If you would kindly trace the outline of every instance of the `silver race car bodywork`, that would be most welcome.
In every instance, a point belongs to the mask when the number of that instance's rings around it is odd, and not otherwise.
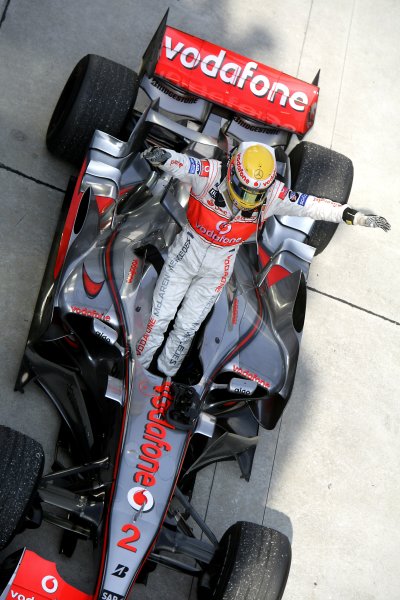
[[[279,178],[291,188],[293,164],[285,152],[293,131],[218,107],[209,94],[191,94],[189,84],[176,85],[162,76],[154,49],[166,38],[166,54],[172,61],[181,46],[168,40],[164,21],[146,52],[139,83],[147,109],[132,111],[125,140],[96,129],[79,174],[68,189],[33,320],[15,389],[22,390],[32,379],[44,389],[61,415],[60,443],[69,458],[41,480],[38,492],[48,520],[100,547],[96,590],[90,596],[70,587],[62,597],[69,598],[116,600],[126,598],[136,580],[152,564],[161,563],[199,577],[212,562],[219,542],[189,503],[197,471],[218,460],[236,459],[243,476],[249,480],[259,427],[274,429],[286,405],[293,387],[306,308],[306,281],[315,249],[308,242],[315,223],[309,218],[270,216],[257,240],[252,238],[240,247],[232,276],[197,335],[174,384],[144,369],[136,359],[135,350],[150,317],[154,286],[170,246],[185,221],[189,186],[151,169],[140,153],[151,145],[164,145],[200,157],[221,159],[241,141],[259,141],[275,147]],[[191,427],[182,428],[169,417],[178,393],[190,394],[197,406]],[[177,528],[170,505],[177,502],[201,528],[208,541],[195,539],[180,516]],[[44,565],[26,550],[0,596],[4,600],[20,589],[18,575],[24,560],[38,561],[37,573]],[[26,589],[47,599],[42,580],[33,577]],[[294,110],[301,113],[300,92],[287,93]],[[306,113],[298,127],[309,128],[312,123]],[[289,83],[275,83],[275,91],[289,90]],[[168,556],[168,552],[189,557],[190,563]],[[67,513],[67,517],[50,515],[53,507]],[[206,55],[207,64],[222,55]],[[186,53],[182,64],[192,68]]]

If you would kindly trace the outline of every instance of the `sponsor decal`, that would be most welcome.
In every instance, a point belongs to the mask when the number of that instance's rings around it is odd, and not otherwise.
[[[129,284],[133,281],[137,271],[138,263],[138,259],[134,259],[131,264],[127,278],[126,283]]]
[[[185,350],[185,346],[181,341],[177,347],[173,355],[169,361],[169,364],[172,365],[176,365],[178,362],[180,357],[184,351]],[[187,333],[184,335],[188,335]]]
[[[226,234],[230,232],[233,226],[225,221],[219,221],[216,225],[216,229],[222,234]]]
[[[248,184],[250,183],[250,180],[246,173],[242,164],[241,157],[241,153],[238,153],[236,157],[236,169],[240,175],[243,181]]]
[[[155,318],[151,317],[147,325],[146,330],[140,341],[138,343],[136,350],[136,354],[140,356],[143,352],[147,343],[147,342],[152,330],[154,327],[157,321]]]
[[[103,332],[101,331],[96,331],[95,334],[96,336],[110,344],[112,343],[111,340],[112,339]]]
[[[298,204],[302,206],[305,206],[306,202],[307,202],[308,196],[307,194],[301,194],[298,200]]]
[[[295,201],[296,203],[299,197],[299,194],[293,191],[289,191],[289,200],[294,203]]]
[[[58,582],[56,578],[54,576],[48,575],[43,578],[41,583],[42,589],[46,592],[50,594],[52,594],[56,592],[58,588]]]
[[[159,469],[159,461],[164,452],[170,452],[171,446],[165,439],[168,430],[174,430],[174,426],[166,421],[166,414],[173,401],[170,389],[171,383],[166,381],[165,385],[154,387],[155,394],[151,400],[152,409],[148,412],[143,438],[143,442],[140,447],[139,460],[136,466],[137,470],[133,477],[134,482],[145,487],[153,487],[156,483],[156,474]]]
[[[164,453],[170,451],[172,447],[165,439],[168,430],[175,430],[174,426],[166,421],[166,414],[173,401],[171,390],[171,382],[166,382],[160,386],[155,386],[153,395],[150,402],[151,407],[147,416],[135,472],[133,476],[133,481],[141,486],[133,488],[128,492],[128,501],[135,510],[150,510],[154,504],[153,494],[144,488],[153,487],[157,482],[156,474],[159,469],[161,459]],[[134,544],[142,537],[138,526],[132,523],[127,523],[120,528],[123,533],[130,533],[127,537],[121,538],[116,545],[131,552],[136,552],[138,548]],[[135,503],[136,507],[132,505],[131,500]],[[147,503],[143,506],[145,499]],[[147,507],[150,502],[150,508]]]
[[[269,389],[271,384],[268,382],[259,377],[258,375],[247,370],[243,369],[238,365],[233,364],[233,371],[251,380],[256,382],[258,384],[267,389]]]
[[[288,192],[288,188],[285,186],[284,185],[278,196],[281,200],[284,200],[286,197]]]
[[[18,592],[11,589],[11,597],[12,599],[21,600],[35,600],[35,597],[33,596],[26,596],[23,594]]]
[[[168,272],[166,272],[160,284],[158,291],[157,296],[155,296],[153,300],[154,304],[154,315],[159,318],[160,315],[160,311],[162,307],[165,294],[170,281],[170,276]]]
[[[121,539],[117,542],[117,546],[134,553],[137,552],[137,548],[133,544],[139,540],[141,536],[140,531],[137,526],[131,523],[127,523],[129,524],[124,524],[121,528],[121,532],[125,533],[132,532],[128,536]]]
[[[264,176],[263,170],[261,168],[257,168],[254,174],[254,177],[257,179],[262,179]]]
[[[209,176],[210,168],[210,164],[208,160],[201,160],[201,167],[200,176],[203,177],[207,177]]]
[[[235,238],[229,238],[222,235],[219,236],[215,231],[210,229],[208,230],[201,224],[197,222],[196,224],[196,228],[204,237],[208,237],[212,241],[228,245],[234,245],[239,244],[243,241],[241,237]]]
[[[227,282],[229,277],[230,263],[232,256],[232,255],[227,257],[224,261],[224,272],[222,276],[219,285],[214,289],[217,293],[221,292]]]
[[[179,166],[177,167],[181,168],[183,167],[183,163],[181,161],[174,159],[170,161],[170,165],[172,166],[173,165]]]
[[[93,330],[96,336],[110,344],[115,344],[118,338],[118,333],[111,327],[107,324],[97,319],[93,321]]]
[[[100,292],[104,284],[104,280],[101,282],[96,282],[92,280],[88,274],[84,265],[82,267],[82,275],[83,285],[86,293],[89,298],[95,298]]]
[[[212,188],[209,190],[209,194],[213,200],[217,200],[216,199],[218,195],[218,191],[216,188]],[[209,199],[207,202],[210,206],[213,206],[213,201],[212,203]]]
[[[102,591],[101,600],[124,600],[124,596],[118,595],[120,594],[115,594],[115,593],[108,590],[104,590]]]
[[[127,495],[128,501],[131,506],[137,511],[146,512],[150,511],[154,505],[154,499],[152,495],[149,491],[142,487],[135,487],[130,489]]]
[[[242,386],[236,386],[234,390],[235,393],[238,393],[246,395],[251,395],[251,391],[247,389],[240,387]]]
[[[175,263],[180,262],[184,257],[188,251],[191,241],[190,237],[188,237],[186,241],[183,245],[181,249],[169,263],[169,267],[172,268],[175,266]]]
[[[83,307],[71,306],[71,310],[73,313],[89,317],[92,317],[106,322],[110,321],[111,317],[108,315],[103,314],[105,313],[101,313],[94,309],[90,309],[86,307]]]
[[[309,103],[309,99],[306,93],[300,90],[290,90],[288,85],[279,80],[273,80],[271,76],[280,74],[259,64],[252,60],[244,64],[243,58],[240,64],[231,62],[226,50],[221,49],[217,55],[201,53],[195,46],[185,47],[185,43],[181,41],[174,43],[171,35],[166,35],[164,40],[165,46],[165,56],[168,61],[179,61],[184,69],[192,70],[199,66],[202,73],[209,78],[221,80],[224,85],[234,86],[239,89],[249,90],[250,94],[258,98],[263,98],[271,104],[278,104],[283,107],[287,106],[298,112],[304,112]],[[197,42],[196,38],[191,36],[190,43]],[[201,49],[207,46],[204,42]],[[172,28],[167,28],[171,34]]]
[[[197,173],[197,167],[200,172],[200,168],[198,165],[199,161],[193,158],[194,157],[189,157],[190,164],[189,167],[189,173],[191,174],[195,174]]]
[[[236,325],[238,320],[238,310],[239,302],[237,298],[236,297],[233,301],[232,305],[231,320],[232,325]]]
[[[129,568],[127,566],[120,564],[119,563],[115,569],[115,571],[111,574],[119,578],[125,578],[126,574],[129,572]]]

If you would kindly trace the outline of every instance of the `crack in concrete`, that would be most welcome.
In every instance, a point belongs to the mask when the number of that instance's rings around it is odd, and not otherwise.
[[[324,296],[342,303],[361,311],[396,325],[399,326],[400,322],[397,321],[384,316],[380,314],[355,304],[343,299],[321,291],[311,287],[307,286],[307,289],[314,292]]]
[[[340,103],[342,92],[343,83],[348,51],[349,44],[355,9],[356,0],[353,0],[352,10],[351,14],[345,50],[345,55],[343,60],[343,64],[340,82],[339,88],[339,92],[337,102],[335,115],[330,146],[331,149],[332,147],[336,129],[336,125],[338,117]]]
[[[311,0],[308,17],[306,27],[304,33],[303,41],[300,53],[297,71],[296,75],[299,77],[300,68],[302,59],[308,31],[311,18],[311,15],[313,7],[313,0]]]
[[[40,185],[42,185],[48,188],[65,194],[66,190],[64,190],[58,187],[28,175],[20,171],[8,166],[1,162],[0,163],[0,169],[7,171],[22,177]]]
[[[264,524],[265,520],[266,513],[268,506],[268,502],[270,489],[272,481],[275,464],[276,456],[279,442],[282,425],[283,420],[282,416],[279,421],[279,428],[276,440],[275,448],[274,453],[268,485],[265,503],[263,515],[262,524]]]
[[[6,0],[6,1],[3,8],[0,20],[0,29],[2,25],[6,18],[8,8],[11,0]]]

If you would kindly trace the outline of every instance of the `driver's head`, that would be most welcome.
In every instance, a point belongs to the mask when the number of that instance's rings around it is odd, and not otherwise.
[[[227,178],[227,184],[229,195],[234,205],[241,210],[253,210],[259,206],[264,202],[267,190],[274,181],[276,176],[276,162],[273,148],[261,143],[247,142],[243,142],[234,150],[228,165]]]

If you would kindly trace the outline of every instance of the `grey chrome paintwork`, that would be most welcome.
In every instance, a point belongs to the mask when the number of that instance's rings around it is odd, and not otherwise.
[[[179,103],[144,78],[142,85],[150,96],[156,88],[160,106],[153,105],[141,116],[126,143],[96,130],[88,152],[86,169],[81,182],[82,198],[60,275],[57,280],[54,306],[67,326],[75,315],[91,319],[91,331],[115,349],[128,364],[124,377],[109,373],[104,392],[105,399],[125,407],[125,416],[118,477],[112,503],[102,588],[124,598],[154,542],[166,514],[189,438],[186,432],[165,426],[162,439],[165,443],[154,467],[154,484],[142,487],[150,492],[154,503],[150,510],[137,510],[127,498],[138,483],[133,482],[138,469],[152,399],[162,380],[143,369],[135,359],[135,345],[144,331],[151,312],[152,293],[158,276],[156,262],[148,258],[149,247],[162,260],[184,220],[189,190],[187,186],[151,169],[138,150],[144,148],[143,131],[157,125],[185,139],[191,151],[201,155],[205,147],[216,155],[246,136],[249,130],[238,123],[234,125],[234,136],[230,138],[226,120],[212,116],[209,131],[205,122],[202,132],[176,122],[159,112],[159,107],[174,112],[177,102],[188,120],[208,119],[210,106],[207,102]],[[292,219],[289,224],[272,217],[264,228],[261,243],[272,259],[260,273],[255,241],[243,245],[238,253],[233,276],[223,291],[201,333],[199,356],[203,372],[195,387],[203,402],[204,413],[200,417],[195,434],[213,436],[216,416],[207,414],[207,406],[212,404],[209,394],[218,392],[218,385],[213,387],[214,379],[222,374],[253,381],[251,385],[244,384],[245,394],[234,384],[230,392],[250,396],[257,394],[261,402],[277,393],[288,399],[293,384],[301,333],[293,324],[293,312],[299,289],[307,277],[314,250],[306,245],[307,224],[305,219]],[[242,451],[255,448],[256,440],[252,433],[250,441],[230,433],[200,463],[205,464],[215,456],[228,455],[232,443]],[[270,287],[265,284],[267,273],[275,264],[287,269],[292,275]],[[128,565],[130,576],[123,578],[112,576],[118,565]],[[127,539],[133,525],[138,528],[140,535],[134,542],[135,552]],[[70,375],[72,389],[81,407],[83,403],[74,376]],[[267,143],[280,141],[279,134],[270,132],[262,139]],[[90,450],[90,425],[85,422],[86,448]],[[103,211],[99,209],[98,196],[110,202]],[[126,341],[125,347],[116,342],[122,330]],[[214,135],[218,118],[224,133]],[[48,391],[57,405],[55,385]],[[51,380],[55,384],[63,374],[61,369]],[[283,161],[280,173],[291,176]],[[135,197],[136,189],[143,190],[143,194]],[[90,363],[90,352],[85,350]]]

